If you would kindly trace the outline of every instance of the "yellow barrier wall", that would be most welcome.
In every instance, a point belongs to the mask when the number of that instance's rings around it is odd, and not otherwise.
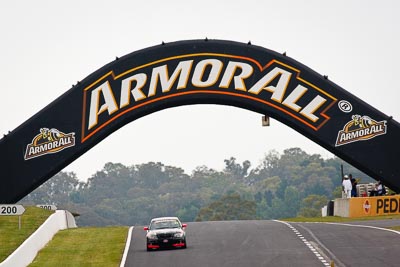
[[[349,201],[349,217],[355,217],[374,216],[387,215],[400,214],[400,195],[395,195],[393,196],[367,197],[360,197],[348,199]]]

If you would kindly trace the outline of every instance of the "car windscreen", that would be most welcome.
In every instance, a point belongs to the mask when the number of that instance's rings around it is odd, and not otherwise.
[[[160,221],[155,221],[151,223],[150,228],[152,230],[162,229],[173,228],[180,228],[180,223],[176,220],[164,220]]]

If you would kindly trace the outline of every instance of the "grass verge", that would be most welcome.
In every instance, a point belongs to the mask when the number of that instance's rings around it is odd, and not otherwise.
[[[16,249],[54,212],[35,207],[25,207],[25,212],[21,216],[21,229],[19,229],[19,216],[0,216],[0,262],[4,261],[12,252]]]
[[[128,227],[105,227],[101,228],[88,227],[69,229],[58,232],[45,248],[40,251],[35,259],[28,267],[50,267],[55,266],[59,267],[66,266],[77,266],[84,267],[88,266],[105,267],[119,266],[125,246],[126,239],[128,231]]]
[[[388,227],[388,229],[395,230],[396,231],[400,231],[400,226],[395,226],[393,227]]]

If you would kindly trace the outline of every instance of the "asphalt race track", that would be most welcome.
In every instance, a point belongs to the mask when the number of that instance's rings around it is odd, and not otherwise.
[[[400,233],[393,231],[386,231],[376,227],[395,225],[400,225],[400,221],[395,220],[375,222],[355,222],[351,224],[303,223],[288,223],[277,221],[237,221],[215,222],[198,222],[188,223],[187,236],[188,248],[147,252],[145,245],[145,232],[142,227],[134,227],[125,267],[160,266],[220,267],[225,266],[243,267],[254,266],[329,266],[332,260],[336,266],[400,266]],[[361,226],[367,224],[372,226]]]

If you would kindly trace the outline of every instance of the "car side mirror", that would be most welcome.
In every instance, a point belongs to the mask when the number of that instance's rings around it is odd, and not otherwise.
[[[182,227],[185,228],[187,227],[187,224],[182,224]]]
[[[144,230],[147,231],[149,230],[149,227],[144,227]]]

